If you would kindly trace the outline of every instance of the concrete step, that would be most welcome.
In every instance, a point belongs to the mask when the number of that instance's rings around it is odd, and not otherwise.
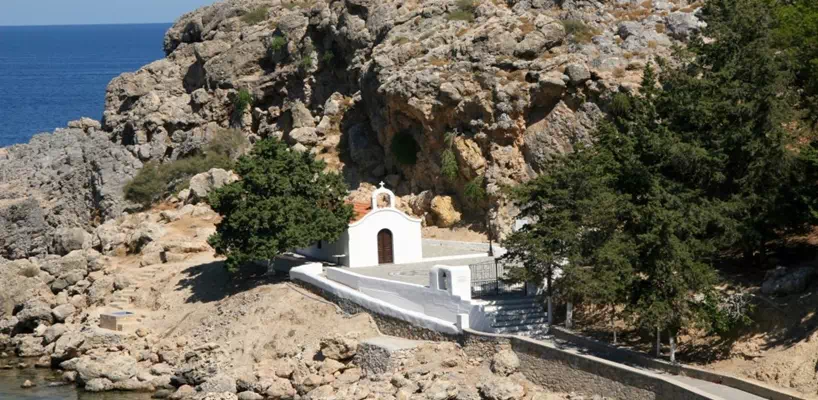
[[[548,319],[546,315],[541,317],[533,318],[526,318],[515,320],[496,321],[492,323],[492,327],[508,327],[524,325],[535,325],[547,323]]]
[[[538,303],[542,303],[542,299],[538,297],[530,297],[506,298],[502,299],[484,300],[482,302],[487,305],[512,305],[523,304]]]
[[[537,310],[536,312],[526,313],[528,314],[520,313],[497,313],[491,314],[491,316],[495,322],[514,321],[523,319],[542,318],[546,317],[547,313],[543,310]]]
[[[483,310],[488,314],[507,316],[511,317],[516,316],[534,314],[545,312],[544,311],[543,307],[536,306],[538,307],[519,308],[509,309],[503,309],[497,310],[495,309]]]
[[[494,329],[496,333],[519,334],[527,333],[528,334],[538,334],[543,333],[548,331],[547,324],[543,323],[544,324],[534,324],[520,325],[505,327],[499,327]]]

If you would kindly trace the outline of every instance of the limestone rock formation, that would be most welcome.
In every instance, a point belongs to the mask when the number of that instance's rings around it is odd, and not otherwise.
[[[167,58],[117,78],[109,85],[102,129],[139,160],[170,160],[194,153],[220,129],[238,125],[252,141],[268,136],[285,140],[298,151],[309,151],[346,176],[354,188],[361,183],[376,183],[385,177],[401,196],[428,191],[437,194],[454,193],[463,204],[465,184],[481,176],[490,200],[471,213],[510,216],[495,225],[501,234],[509,230],[514,211],[499,189],[535,177],[555,155],[571,151],[577,143],[590,143],[592,130],[604,116],[609,99],[616,93],[637,88],[643,67],[655,55],[668,55],[672,45],[693,35],[702,27],[693,10],[668,7],[666,2],[524,1],[480,2],[473,12],[473,22],[448,17],[459,9],[456,1],[306,2],[226,0],[182,16],[166,34],[164,44]],[[440,172],[447,132],[456,136],[452,149],[459,169],[454,180],[445,179]],[[234,100],[241,89],[252,94],[253,104],[237,114]],[[395,149],[392,144],[399,135],[405,143],[415,142],[414,148]],[[264,22],[244,18],[247,14],[260,11]],[[409,152],[402,164],[396,153]]]
[[[94,225],[106,219],[117,217],[129,206],[123,199],[122,187],[143,164],[123,147],[110,141],[107,134],[90,127],[87,131],[73,128],[58,130],[51,134],[38,134],[27,144],[14,146],[0,150],[0,256],[11,259],[18,259],[50,253],[63,254],[86,246],[86,235],[74,228],[90,231]]]

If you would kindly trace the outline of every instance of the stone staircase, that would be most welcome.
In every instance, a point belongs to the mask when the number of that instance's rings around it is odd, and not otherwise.
[[[548,330],[547,323],[547,314],[541,297],[518,297],[516,298],[489,300],[485,301],[483,309],[489,316],[492,322],[493,333],[514,334],[526,336],[534,336],[546,334]]]
[[[126,319],[117,324],[117,330],[129,332],[134,331],[140,327],[148,314],[143,310],[136,308],[132,301],[138,289],[142,287],[154,277],[157,272],[159,266],[151,266],[138,269],[130,278],[130,282],[129,286],[121,290],[114,292],[112,299],[107,305],[109,312],[130,311],[135,315]]]

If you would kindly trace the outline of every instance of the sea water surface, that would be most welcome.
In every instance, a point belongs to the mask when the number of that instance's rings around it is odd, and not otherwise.
[[[170,24],[140,24],[136,25],[112,25],[0,27],[0,147],[26,142],[36,133],[52,131],[56,128],[65,126],[67,122],[85,116],[101,120],[104,104],[105,90],[111,79],[124,72],[132,72],[149,63],[163,57],[163,37]]]
[[[0,400],[149,400],[152,395],[145,393],[128,393],[120,392],[98,393],[89,393],[75,389],[73,385],[61,385],[61,373],[56,371],[30,368],[22,369],[0,369]],[[27,379],[36,384],[36,387],[22,390],[21,386]],[[20,360],[8,360],[0,359],[0,365],[16,365]],[[28,365],[33,364],[29,359]]]

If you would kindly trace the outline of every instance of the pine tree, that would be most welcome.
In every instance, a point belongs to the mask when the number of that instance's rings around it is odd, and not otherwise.
[[[353,214],[352,208],[343,201],[347,193],[347,188],[340,174],[326,172],[324,162],[315,159],[307,152],[302,153],[290,150],[284,143],[274,139],[266,139],[256,143],[250,155],[241,157],[236,164],[236,172],[242,179],[212,192],[209,197],[209,204],[224,218],[218,223],[216,233],[209,238],[209,242],[219,255],[227,256],[226,266],[232,273],[237,271],[244,265],[255,260],[271,260],[284,252],[309,246],[320,240],[327,241],[336,240],[346,228]]]

